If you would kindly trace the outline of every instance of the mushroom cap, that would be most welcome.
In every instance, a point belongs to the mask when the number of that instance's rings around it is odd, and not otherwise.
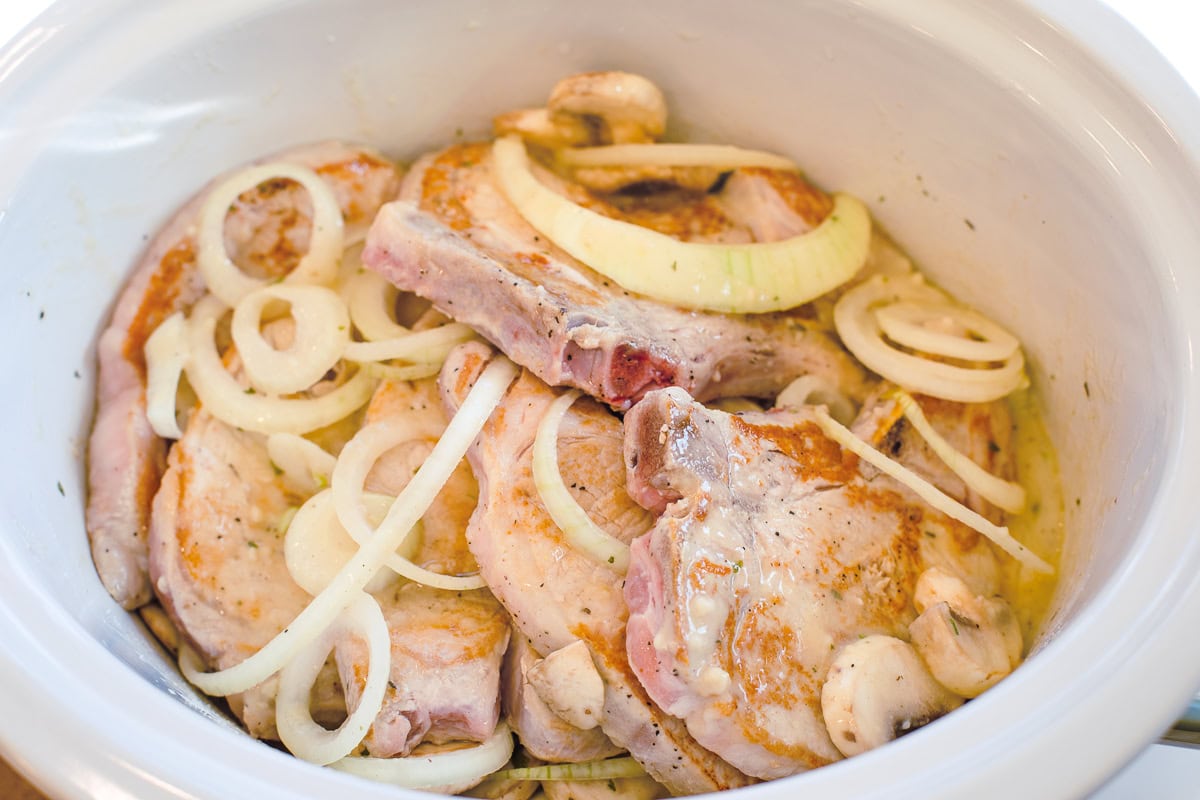
[[[550,94],[547,107],[554,116],[563,114],[598,118],[607,123],[609,131],[608,141],[612,143],[651,141],[665,133],[667,114],[666,98],[655,84],[643,76],[619,71],[583,73],[567,77],[557,83]]]
[[[921,614],[908,626],[911,641],[937,680],[952,691],[970,699],[977,696],[1009,674],[1021,661],[1023,643],[1018,621],[1009,604],[1002,599],[974,596],[963,580],[935,568],[929,568],[919,577],[914,593],[914,603]]]
[[[871,635],[845,646],[834,659],[822,690],[821,700],[824,721],[834,745],[846,756],[852,756],[886,743],[938,718],[961,705],[963,700],[936,681],[912,645],[893,636]]]

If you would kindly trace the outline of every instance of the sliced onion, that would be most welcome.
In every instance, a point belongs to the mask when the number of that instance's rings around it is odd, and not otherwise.
[[[532,469],[535,485],[544,506],[554,522],[561,530],[570,545],[599,563],[609,566],[620,574],[626,574],[629,561],[629,547],[605,531],[592,520],[567,489],[558,466],[557,449],[558,431],[562,418],[581,393],[576,389],[557,397],[547,410],[538,427],[533,446]]]
[[[330,767],[371,780],[413,789],[435,789],[448,786],[470,786],[504,766],[512,756],[514,746],[511,733],[507,725],[501,721],[487,741],[475,747],[424,755],[413,755],[401,758],[347,757],[331,763]]]
[[[912,396],[902,391],[896,393],[896,398],[905,416],[943,462],[971,488],[991,503],[1010,513],[1019,513],[1024,509],[1026,498],[1025,490],[1020,484],[1004,480],[988,472],[945,440],[931,425],[919,405]]]
[[[180,668],[186,678],[207,695],[224,696],[244,691],[270,677],[329,626],[343,609],[351,603],[389,557],[393,557],[415,524],[424,514],[500,401],[518,370],[506,358],[496,358],[484,371],[426,460],[392,505],[387,516],[353,558],[343,566],[330,584],[279,634],[246,660],[230,668],[210,673],[203,672],[195,654],[185,647],[180,651]]]
[[[331,491],[327,489],[319,492],[307,500],[294,515],[286,529],[284,544],[285,563],[292,578],[300,588],[314,596],[326,588],[346,562],[353,558],[359,546],[347,533],[336,517]],[[366,493],[363,498],[369,520],[376,524],[384,518],[394,498],[386,495]],[[392,570],[381,568],[365,587],[365,591],[373,594],[386,588],[395,582],[397,576]],[[417,529],[404,538],[399,551],[403,558],[412,558],[419,546],[421,526],[418,521]]]
[[[792,160],[776,154],[726,145],[687,143],[631,143],[596,147],[564,148],[556,151],[555,156],[559,163],[571,167],[638,167],[642,166],[709,167],[721,169],[732,169],[742,167],[759,167],[784,170],[796,170],[797,166]]]
[[[977,513],[951,498],[913,472],[869,445],[831,417],[825,409],[818,407],[816,411],[816,420],[826,435],[862,459],[907,487],[931,507],[979,532],[1029,569],[1049,574],[1054,572],[1053,567],[1011,536],[1007,528],[995,525]]]
[[[346,299],[352,321],[365,340],[370,341],[393,339],[407,335],[412,332],[392,317],[399,290],[379,274],[368,270],[362,270],[348,280],[345,289]]]
[[[389,628],[379,605],[369,594],[360,592],[325,631],[305,646],[281,669],[276,704],[276,723],[281,740],[292,754],[306,761],[323,765],[345,757],[359,745],[381,709],[390,676],[391,660]],[[358,636],[366,640],[368,653],[367,674],[358,705],[336,730],[327,730],[312,719],[310,708],[311,690],[330,652],[341,637]]]
[[[343,219],[339,205],[331,188],[312,170],[301,165],[285,163],[270,163],[242,170],[211,190],[201,210],[197,240],[197,261],[209,290],[227,305],[234,306],[246,295],[269,282],[246,275],[231,260],[225,248],[224,235],[225,219],[229,209],[239,195],[267,181],[281,178],[295,181],[309,191],[313,211],[312,230],[308,252],[284,279],[286,283],[331,285],[336,276],[343,249]]]
[[[605,780],[642,777],[646,775],[644,768],[634,758],[626,756],[583,762],[541,765],[537,766],[507,768],[496,773],[495,777],[502,779],[526,781],[572,781]]]
[[[249,293],[235,306],[231,326],[231,335],[249,382],[257,391],[272,394],[290,394],[307,390],[323,378],[337,363],[350,340],[350,319],[345,304],[333,290],[319,286],[267,285]],[[263,336],[260,328],[264,308],[274,300],[290,304],[290,314],[295,323],[292,344],[286,349],[276,349]]]
[[[179,427],[176,415],[176,400],[179,382],[182,376],[187,358],[186,335],[186,323],[182,312],[177,312],[161,322],[146,341],[144,348],[147,372],[146,395],[146,417],[157,436],[178,440],[183,434]]]
[[[875,313],[877,308],[904,301],[936,306],[946,315],[969,311],[952,304],[944,294],[923,283],[921,275],[908,276],[875,276],[846,292],[834,307],[834,321],[839,337],[850,352],[868,368],[910,391],[959,402],[987,402],[1001,398],[1025,383],[1023,354],[1019,348],[997,366],[959,366],[908,353],[891,345],[885,338]]]
[[[791,382],[776,398],[774,406],[778,408],[794,408],[806,405],[826,405],[834,419],[844,425],[850,425],[857,413],[854,403],[843,393],[826,380],[816,375],[810,374],[799,377]]]
[[[281,472],[286,485],[292,490],[304,495],[312,495],[322,488],[328,486],[336,458],[313,442],[299,435],[288,433],[273,433],[268,436],[266,444],[269,458],[274,466]]]
[[[355,411],[369,400],[374,388],[374,379],[360,370],[345,383],[320,397],[306,398],[283,398],[247,392],[226,369],[216,348],[214,337],[217,322],[227,309],[219,299],[210,295],[201,300],[194,308],[188,327],[188,344],[190,356],[186,369],[190,383],[207,411],[225,423],[247,430],[266,434],[278,432],[305,433],[337,422]]]
[[[794,307],[821,295],[850,279],[863,264],[869,249],[871,220],[863,203],[846,194],[835,194],[833,210],[815,229],[795,237],[775,242],[732,245],[684,242],[642,227],[606,217],[576,204],[540,183],[531,171],[524,145],[517,136],[498,139],[493,146],[495,175],[508,200],[531,225],[572,256],[631,291],[680,306],[741,313],[774,311]]]
[[[368,474],[379,457],[397,445],[414,440],[436,438],[441,432],[441,426],[425,417],[388,417],[363,427],[342,449],[333,472],[332,489],[337,516],[348,534],[360,544],[377,535],[377,530],[368,520],[363,501],[363,488]],[[436,588],[453,591],[483,588],[486,584],[480,576],[450,576],[433,572],[415,564],[403,556],[392,554],[384,563],[398,574],[412,581]],[[424,490],[430,496],[420,495],[409,504],[422,503],[421,515],[444,485],[444,479],[439,485],[427,485]],[[394,519],[407,519],[405,509],[392,509],[383,525],[399,524]],[[410,527],[420,518],[417,514]]]
[[[396,359],[420,363],[441,363],[454,347],[474,337],[474,330],[460,323],[450,323],[424,331],[411,333],[390,339],[366,342],[352,342],[345,349],[345,358],[360,362]]]
[[[403,381],[413,381],[437,375],[441,369],[441,363],[425,363],[406,365],[395,365],[369,361],[361,363],[360,368],[369,375],[380,380]]]
[[[991,320],[972,310],[958,307],[909,302],[898,302],[877,308],[875,315],[881,329],[886,336],[897,343],[916,350],[944,357],[972,361],[1002,361],[1013,355],[1020,348],[1020,343],[1013,335]]]

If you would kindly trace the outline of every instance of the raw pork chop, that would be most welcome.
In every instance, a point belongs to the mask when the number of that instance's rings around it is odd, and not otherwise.
[[[405,178],[399,201],[383,207],[369,235],[363,261],[396,285],[431,300],[439,310],[475,328],[509,356],[551,385],[573,385],[621,410],[653,388],[678,384],[702,399],[739,395],[772,396],[798,374],[816,373],[852,396],[861,396],[863,373],[807,308],[761,315],[725,315],[684,310],[631,294],[550,244],[523,220],[494,183],[488,144],[458,145],[420,160]],[[688,239],[749,241],[755,234],[803,231],[827,213],[828,200],[795,173],[760,170],[734,174],[729,197],[701,194],[662,209],[651,199],[614,198],[611,204],[543,171],[542,179],[600,211]]]
[[[467,455],[480,485],[480,502],[467,531],[468,542],[492,591],[509,612],[515,625],[539,653],[550,654],[582,639],[606,688],[600,725],[613,742],[631,752],[653,777],[678,794],[691,794],[745,785],[749,779],[698,745],[680,722],[662,711],[647,695],[630,668],[625,652],[626,609],[620,574],[571,547],[543,507],[533,484],[531,447],[538,423],[558,393],[526,371],[515,382]],[[653,519],[625,494],[621,452],[621,421],[595,402],[580,400],[569,411],[561,424],[558,446],[560,470],[573,495],[609,533],[627,542],[648,529]],[[452,352],[439,378],[449,407],[457,408],[492,354],[481,344],[466,344]]]
[[[189,308],[205,290],[196,263],[194,230],[206,192],[202,192],[180,210],[154,239],[117,301],[111,321],[98,342],[97,412],[89,443],[87,528],[97,571],[107,590],[121,606],[131,610],[151,600],[151,589],[147,573],[147,537],[151,501],[164,470],[167,444],[155,435],[145,416],[145,376],[144,343],[160,322],[177,310]],[[278,276],[288,272],[307,248],[310,206],[306,192],[290,182],[276,180],[241,195],[226,221],[226,247],[242,267],[260,275]],[[304,164],[316,170],[334,189],[342,208],[348,237],[360,237],[380,206],[395,195],[401,177],[395,166],[370,150],[337,143],[327,143],[283,152],[276,159]]]
[[[907,625],[917,616],[912,604],[913,583],[926,567],[935,565],[963,578],[977,594],[992,595],[997,587],[997,564],[990,544],[975,532],[927,507],[887,476],[865,477],[857,458],[826,437],[813,420],[811,409],[732,415],[703,407],[678,387],[651,393],[626,415],[625,450],[630,494],[645,506],[663,513],[650,533],[634,541],[624,594],[630,606],[627,639],[630,662],[655,703],[682,719],[698,741],[746,773],[770,780],[840,759],[822,720],[821,687],[838,648],[866,634],[881,633],[907,639]]]

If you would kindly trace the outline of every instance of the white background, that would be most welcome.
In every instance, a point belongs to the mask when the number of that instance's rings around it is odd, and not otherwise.
[[[1200,8],[1194,8],[1190,0],[1105,0],[1109,6],[1125,17],[1170,60],[1196,91],[1200,94],[1200,45],[1196,42],[1200,29]],[[1142,756],[1124,770],[1100,792],[1094,796],[1094,800],[1123,800],[1135,798],[1154,798],[1158,800],[1180,800],[1200,798],[1200,750],[1153,744]],[[0,44],[6,42],[49,4],[49,0],[0,0]],[[1087,748],[1088,742],[1078,742],[1077,747]]]

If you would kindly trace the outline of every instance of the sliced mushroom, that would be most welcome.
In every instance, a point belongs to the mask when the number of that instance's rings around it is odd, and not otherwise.
[[[602,134],[597,123],[593,120],[569,114],[553,114],[546,108],[516,110],[500,114],[493,119],[494,134],[498,137],[513,133],[532,143],[552,148],[596,144],[602,140]]]
[[[552,115],[567,115],[601,120],[606,130],[602,135],[604,144],[653,141],[665,132],[667,113],[666,101],[661,91],[654,83],[639,75],[616,71],[579,73],[560,80],[553,88],[547,106]]]
[[[921,614],[909,626],[910,639],[937,680],[951,690],[966,697],[976,697],[1006,676],[1020,663],[1023,645],[1019,624],[1009,604],[1002,599],[974,595],[963,581],[937,568],[930,568],[919,577],[914,593],[914,603]]]
[[[596,192],[611,193],[641,186],[654,187],[668,185],[695,192],[707,192],[718,182],[724,171],[715,167],[652,165],[630,166],[576,167],[571,174],[576,182]]]
[[[834,744],[845,756],[853,756],[886,743],[940,717],[961,705],[964,700],[949,691],[935,680],[912,646],[897,638],[884,635],[871,635],[847,645],[835,658],[822,689],[821,699],[824,722]]]
[[[562,719],[577,728],[584,730],[590,730],[599,724],[604,701],[604,687],[603,682],[593,663],[588,647],[580,639],[548,655],[530,667],[527,673],[528,683],[547,706]]]
[[[531,756],[551,763],[589,761],[616,755],[622,749],[614,746],[599,726],[585,731],[567,723],[549,708],[527,681],[529,669],[541,659],[526,638],[518,632],[513,633],[502,671],[502,702],[505,715],[524,748]]]
[[[667,111],[665,99],[658,87],[644,77],[624,72],[609,71],[584,73],[565,78],[555,85],[545,108],[513,111],[494,117],[493,127],[497,136],[515,133],[533,143],[552,148],[654,141],[665,132]]]

